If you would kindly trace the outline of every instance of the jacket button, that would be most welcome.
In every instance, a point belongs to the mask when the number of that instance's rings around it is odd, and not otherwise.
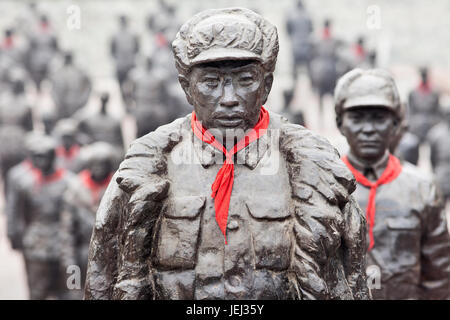
[[[231,230],[235,230],[239,228],[239,226],[238,221],[237,221],[233,219],[229,221],[228,225],[228,229]]]

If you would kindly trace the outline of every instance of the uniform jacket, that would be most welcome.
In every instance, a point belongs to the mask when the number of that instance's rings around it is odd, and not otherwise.
[[[267,134],[237,153],[235,161],[235,175],[227,226],[227,245],[214,217],[214,204],[211,196],[211,185],[221,165],[214,160],[220,157],[211,146],[194,137],[190,125],[190,115],[163,126],[134,142],[108,188],[100,205],[90,247],[85,299],[363,299],[368,297],[364,271],[365,239],[365,220],[351,195],[355,185],[352,175],[339,159],[337,151],[326,141],[300,126],[283,122],[280,116],[270,112],[270,122]]]
[[[450,295],[450,239],[442,202],[431,179],[420,173],[416,167],[405,162],[400,174],[394,181],[378,186],[375,199],[376,207],[375,222],[373,230],[374,238],[374,246],[367,254],[367,267],[378,266],[381,273],[381,279],[380,288],[371,290],[374,299],[447,299]],[[355,196],[361,208],[366,209],[369,197],[369,188],[358,183]]]

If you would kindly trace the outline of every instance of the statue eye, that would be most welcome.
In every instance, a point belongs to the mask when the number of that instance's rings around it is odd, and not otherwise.
[[[215,78],[206,78],[205,77],[204,82],[207,86],[212,88],[217,87],[219,83],[219,79]]]
[[[249,76],[241,76],[239,79],[239,83],[242,85],[250,85],[253,81],[253,77]]]

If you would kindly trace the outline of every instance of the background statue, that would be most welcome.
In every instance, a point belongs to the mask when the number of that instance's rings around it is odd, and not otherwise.
[[[346,74],[338,81],[335,96],[335,103],[337,124],[342,134],[346,137],[351,149],[343,159],[354,175],[358,183],[355,196],[361,208],[365,208],[368,227],[369,244],[367,258],[368,270],[379,270],[379,274],[372,274],[373,279],[372,296],[377,299],[448,299],[450,292],[450,240],[442,201],[435,185],[429,177],[425,176],[413,165],[401,162],[389,152],[389,148],[402,130],[402,111],[398,92],[392,76],[386,71],[379,69],[364,70],[354,69]]]

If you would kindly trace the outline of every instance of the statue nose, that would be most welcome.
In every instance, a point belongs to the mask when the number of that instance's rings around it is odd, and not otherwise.
[[[228,107],[233,107],[239,105],[239,102],[236,95],[234,85],[230,82],[226,81],[224,85],[223,94],[220,103],[221,106]]]

